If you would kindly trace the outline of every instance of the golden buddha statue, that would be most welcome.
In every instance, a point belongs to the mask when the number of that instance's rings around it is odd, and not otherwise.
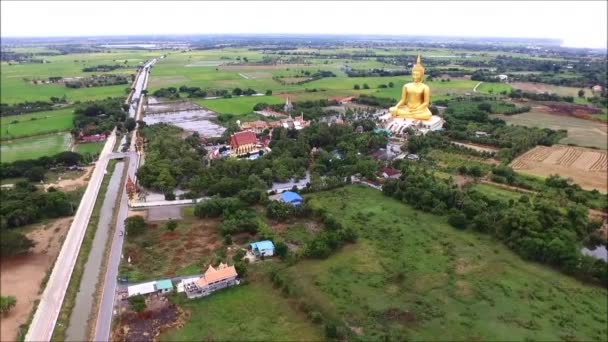
[[[424,74],[424,68],[420,61],[420,55],[418,55],[416,64],[412,69],[413,82],[405,84],[403,88],[401,100],[393,107],[388,110],[393,118],[408,118],[422,120],[426,120],[430,119],[432,115],[428,107],[430,100],[430,88],[422,82]]]

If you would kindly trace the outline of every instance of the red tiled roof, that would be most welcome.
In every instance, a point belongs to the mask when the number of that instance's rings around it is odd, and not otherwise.
[[[393,168],[389,167],[384,167],[379,169],[380,173],[385,173],[386,175],[390,177],[393,176],[400,174],[401,173],[397,170]]]
[[[231,148],[237,148],[244,145],[249,144],[255,144],[256,142],[256,136],[254,132],[250,131],[241,131],[243,132],[239,132],[232,134],[230,142]]]

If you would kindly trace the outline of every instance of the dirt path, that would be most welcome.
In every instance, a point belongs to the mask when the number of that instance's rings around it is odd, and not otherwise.
[[[474,94],[475,93],[477,92],[477,88],[484,82],[481,81],[477,83],[473,89]]]
[[[35,241],[36,245],[28,255],[10,258],[3,258],[0,262],[0,289],[3,296],[11,295],[16,297],[17,303],[14,309],[7,315],[0,318],[0,341],[15,341],[19,326],[26,322],[35,300],[39,299],[41,293],[40,285],[53,264],[60,250],[61,245],[72,221],[72,217],[54,220],[42,225],[27,234],[27,236]]]
[[[55,183],[47,184],[44,185],[45,191],[50,187],[60,188],[64,191],[71,191],[76,189],[87,185],[91,173],[94,168],[93,166],[87,166],[83,175],[78,178],[74,179],[69,179],[61,180]]]

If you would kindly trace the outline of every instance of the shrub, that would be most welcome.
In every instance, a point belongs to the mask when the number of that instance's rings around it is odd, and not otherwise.
[[[449,224],[458,229],[465,229],[467,225],[467,220],[465,215],[461,212],[454,212],[449,215],[448,222]]]
[[[136,236],[140,235],[144,232],[146,227],[146,223],[143,217],[141,216],[133,216],[126,219],[125,220],[125,225],[127,234],[134,236]]]
[[[143,312],[146,308],[145,297],[142,295],[138,295],[128,298],[128,302],[131,307],[135,312],[139,313]]]
[[[170,220],[165,224],[165,228],[170,231],[174,231],[177,227],[178,225],[177,221],[171,220]]]
[[[4,314],[8,313],[11,309],[15,307],[16,303],[17,302],[15,297],[13,296],[0,296],[0,311],[3,315]]]

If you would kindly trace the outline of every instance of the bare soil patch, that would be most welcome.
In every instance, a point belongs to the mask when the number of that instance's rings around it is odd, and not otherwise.
[[[155,341],[162,331],[174,328],[182,328],[185,322],[185,313],[173,304],[171,304],[163,295],[151,295],[146,298],[146,310],[139,314],[127,308],[123,308],[119,320],[118,324],[112,335],[111,341]]]
[[[592,121],[605,122],[602,120],[592,116],[592,114],[601,114],[602,110],[596,107],[591,106],[568,103],[560,102],[543,102],[542,104],[538,104],[533,107],[533,111],[545,113],[554,115],[569,116]]]
[[[26,235],[37,243],[27,255],[9,258],[1,258],[0,263],[0,289],[3,296],[11,295],[16,297],[18,303],[8,314],[0,317],[0,341],[15,341],[19,326],[27,321],[35,301],[40,298],[42,281],[50,270],[60,250],[64,238],[72,221],[72,217],[55,219],[45,224],[39,224]]]
[[[570,178],[576,183],[585,189],[591,190],[596,189],[603,193],[608,192],[608,160],[606,151],[561,145],[555,145],[551,147],[538,146],[519,157],[511,163],[511,167],[515,170],[535,175],[546,177],[553,174],[557,174],[563,177]]]
[[[305,64],[284,64],[262,65],[240,64],[234,65],[224,65],[218,66],[219,70],[271,70],[284,69],[302,67],[308,66]]]
[[[456,141],[450,141],[453,143],[457,145],[466,147],[481,152],[495,152],[499,151],[499,148],[491,146],[474,144],[470,143],[464,143]]]
[[[72,191],[87,185],[90,178],[90,174],[94,168],[93,166],[87,166],[84,173],[79,177],[75,179],[63,179],[58,181],[54,183],[46,184],[44,186],[45,192],[48,188],[52,187],[60,189],[64,191]]]

